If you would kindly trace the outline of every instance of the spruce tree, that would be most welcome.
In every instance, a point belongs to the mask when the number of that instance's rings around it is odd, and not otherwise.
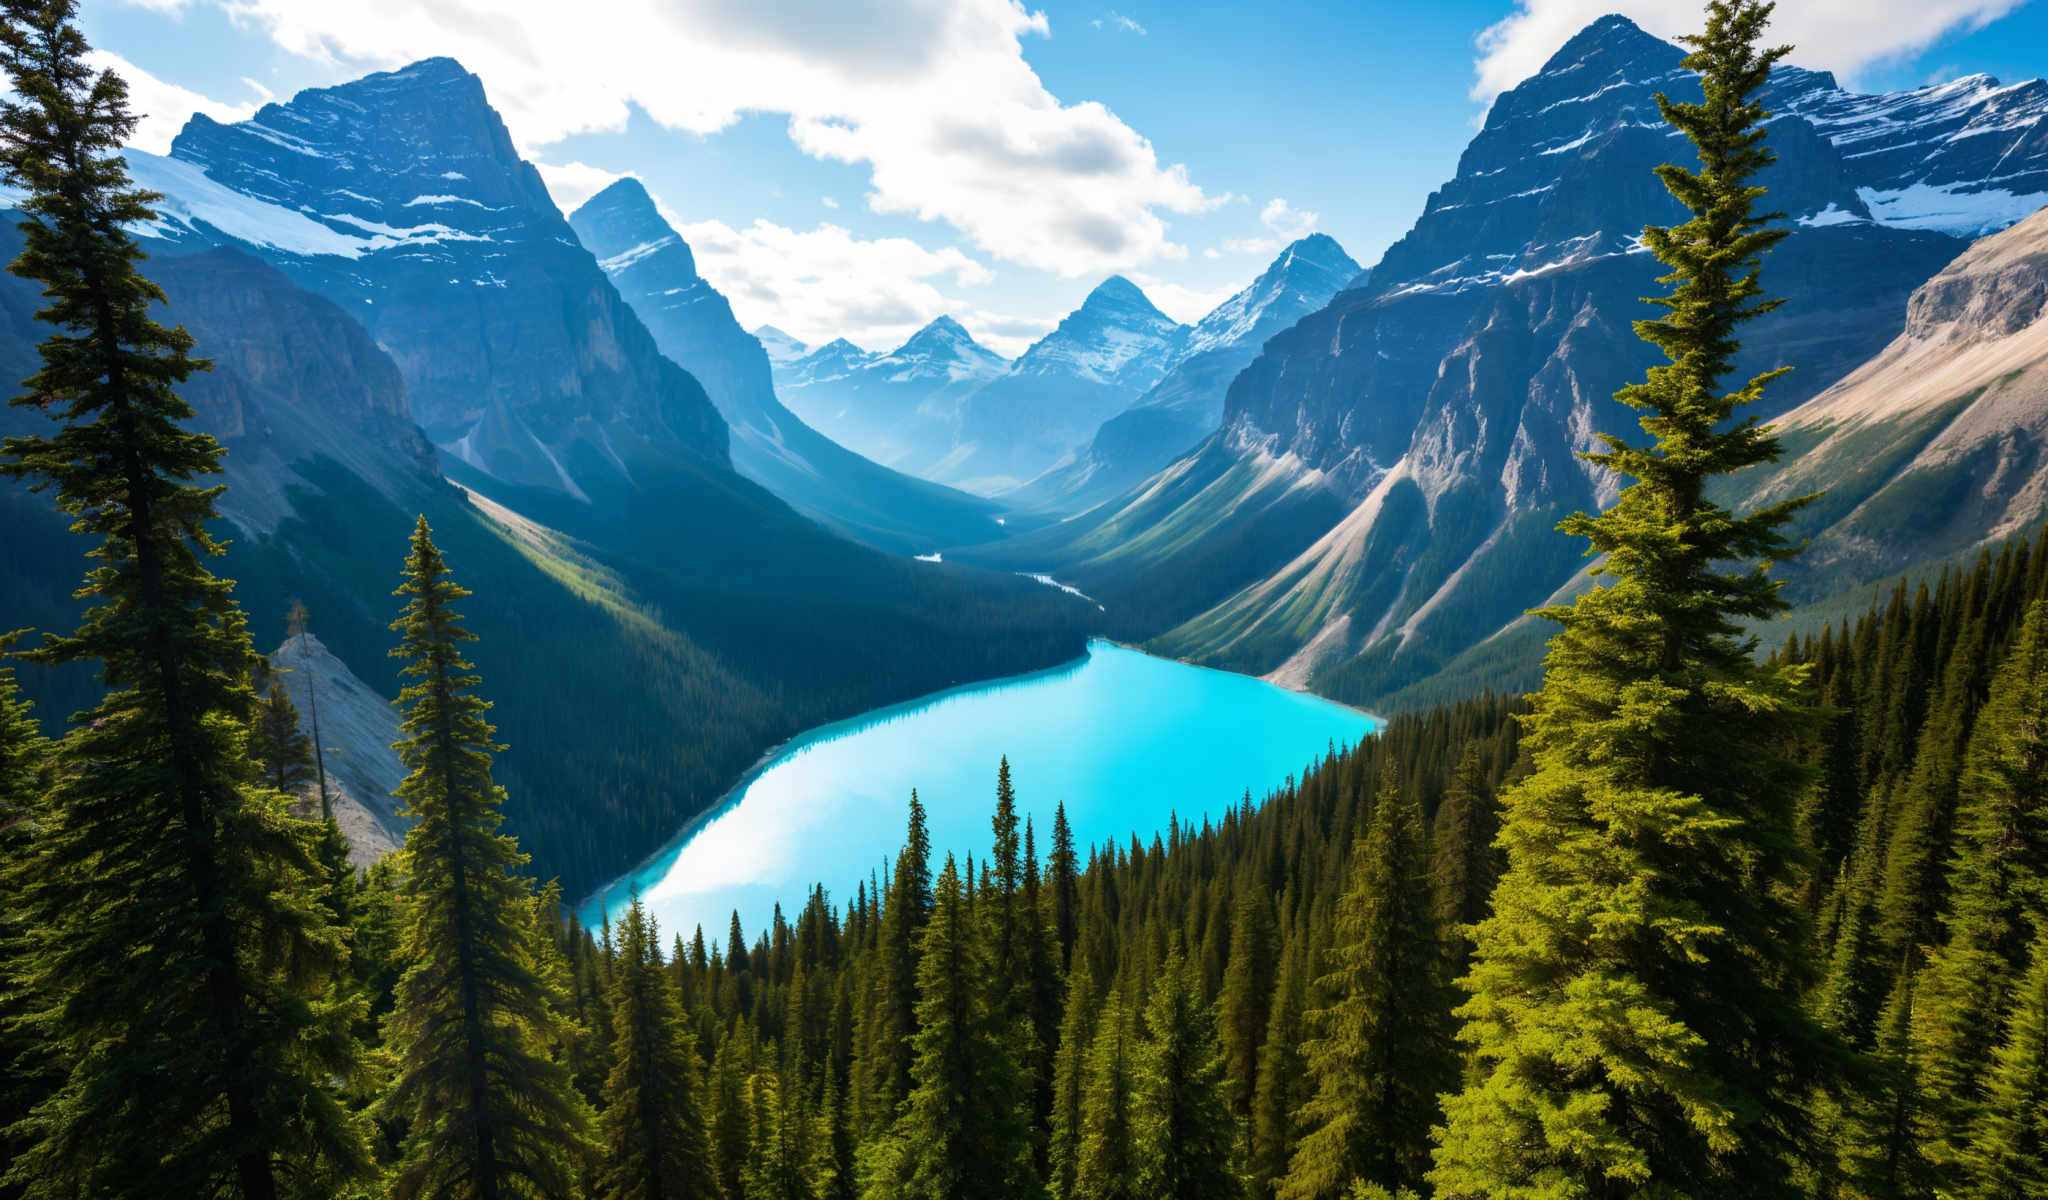
[[[1776,439],[1743,412],[1780,371],[1725,391],[1743,324],[1776,308],[1758,283],[1762,256],[1786,234],[1756,209],[1756,175],[1771,162],[1757,93],[1786,49],[1759,47],[1771,6],[1749,0],[1716,0],[1684,63],[1703,83],[1702,103],[1658,99],[1665,120],[1690,138],[1700,166],[1662,165],[1656,173],[1692,216],[1676,228],[1647,227],[1643,242],[1669,269],[1663,315],[1635,328],[1670,359],[1616,398],[1644,412],[1645,448],[1612,436],[1590,462],[1634,480],[1601,516],[1575,515],[1560,528],[1589,539],[1610,584],[1543,614],[1559,622],[1525,736],[1536,770],[1504,797],[1507,866],[1477,937],[1463,1018],[1476,1066],[1463,1093],[1451,1100],[1432,1178],[1439,1196],[1605,1196],[1665,1186],[1695,1196],[1787,1195],[1790,1160],[1810,1152],[1797,1083],[1821,1077],[1820,1036],[1800,1004],[1807,944],[1794,897],[1801,872],[1793,825],[1807,773],[1794,759],[1811,723],[1799,696],[1802,667],[1758,661],[1740,626],[1785,609],[1768,569],[1794,552],[1779,532],[1801,500],[1741,514],[1708,498],[1715,477],[1777,457]]]
[[[1088,1058],[1096,1016],[1098,996],[1092,973],[1084,969],[1069,976],[1065,1006],[1052,1073],[1052,1104],[1049,1122],[1046,1189],[1049,1200],[1068,1200],[1074,1193],[1081,1144]]]
[[[490,775],[496,745],[463,643],[474,639],[452,607],[469,593],[453,580],[422,516],[414,532],[401,589],[407,607],[392,628],[402,636],[394,655],[404,660],[400,757],[409,772],[397,793],[415,822],[401,851],[407,878],[404,974],[386,1036],[396,1060],[397,1078],[379,1106],[387,1117],[410,1123],[392,1191],[397,1200],[506,1200],[574,1196],[585,1157],[588,1113],[555,1049],[571,1034],[539,969],[529,910],[530,884],[517,872],[527,861],[512,838],[499,833],[504,795]]]
[[[2048,601],[2037,601],[2028,611],[2018,637],[1999,672],[1971,736],[1962,773],[1954,852],[1948,870],[1950,905],[1942,920],[1948,934],[1924,968],[1914,1015],[1914,1042],[1927,1104],[1923,1141],[1928,1158],[1938,1166],[1952,1166],[1963,1153],[1975,1129],[2001,1036],[2000,1020],[2008,999],[2026,975],[2029,949],[2037,931],[2048,929],[2048,722]]]
[[[1096,1018],[1096,1028],[1087,1057],[1079,1145],[1072,1193],[1073,1200],[1151,1200],[1138,1184],[1139,1161],[1133,1119],[1137,1041],[1120,987],[1111,991]]]
[[[0,57],[13,91],[0,105],[0,173],[22,192],[24,250],[9,270],[42,288],[40,366],[14,403],[56,420],[54,431],[6,439],[0,471],[53,493],[96,559],[79,594],[90,607],[75,633],[49,638],[32,657],[47,664],[96,663],[106,693],[62,741],[25,900],[40,928],[29,986],[36,1034],[71,1066],[67,1081],[16,1131],[35,1143],[13,1159],[7,1178],[33,1195],[278,1197],[292,1178],[321,1178],[339,1190],[368,1172],[367,1150],[333,1085],[357,1072],[348,1010],[327,997],[343,944],[310,896],[319,887],[310,826],[289,817],[276,795],[255,787],[245,748],[253,656],[242,615],[204,560],[221,550],[209,533],[220,489],[194,482],[219,471],[220,444],[186,426],[194,415],[177,390],[198,369],[191,336],[152,319],[164,293],[137,269],[143,255],[127,231],[152,219],[153,195],[132,187],[119,148],[135,124],[122,79],[91,66],[72,0],[10,0],[0,30]]]
[[[913,1087],[891,1136],[895,1149],[893,1163],[878,1176],[871,1174],[868,1195],[916,1200],[946,1200],[968,1196],[1026,1195],[1037,1190],[1030,1111],[1031,1094],[1022,1059],[1030,1051],[1025,1032],[1002,1017],[997,1001],[1000,984],[990,976],[991,957],[976,915],[969,907],[960,870],[949,857],[935,886],[932,913],[920,937]]]
[[[1225,1088],[1234,1117],[1248,1125],[1257,1080],[1259,1051],[1266,1035],[1278,966],[1279,942],[1270,896],[1262,888],[1247,886],[1241,888],[1229,933],[1229,955],[1218,1000],[1220,1029],[1225,1059]]]
[[[257,702],[250,724],[248,753],[264,785],[293,799],[314,778],[314,766],[311,741],[298,725],[299,714],[281,680],[266,668],[260,668],[258,674]]]
[[[1345,891],[1338,906],[1329,972],[1318,982],[1330,1005],[1309,1015],[1313,1036],[1301,1046],[1316,1092],[1297,1114],[1304,1129],[1277,1194],[1284,1200],[1340,1200],[1356,1181],[1393,1188],[1417,1186],[1428,1165],[1429,1132],[1437,1116],[1436,1095],[1456,1080],[1450,1025],[1451,1000],[1444,982],[1441,944],[1431,912],[1428,857],[1418,806],[1399,791],[1392,772],[1386,773],[1365,833],[1355,847]]]
[[[1493,842],[1498,831],[1498,809],[1486,785],[1476,742],[1467,746],[1453,771],[1451,784],[1438,808],[1432,828],[1433,877],[1437,900],[1436,916],[1443,932],[1452,978],[1462,974],[1469,960],[1470,932],[1484,917],[1497,874]]]
[[[62,1083],[64,1071],[36,1030],[22,1020],[32,1011],[29,989],[33,965],[32,914],[21,905],[33,871],[34,840],[48,779],[50,750],[27,700],[20,696],[13,667],[0,667],[0,1161],[11,1161],[28,1147],[15,1127]],[[0,1199],[14,1200],[22,1190],[0,1180]],[[0,634],[0,655],[11,654],[16,637]]]
[[[612,1070],[605,1089],[602,1128],[605,1158],[598,1193],[600,1200],[696,1200],[717,1195],[718,1186],[701,1099],[701,1062],[659,955],[656,927],[636,895],[625,915],[610,992],[617,1039]]]
[[[1177,951],[1171,954],[1153,984],[1144,1014],[1145,1040],[1138,1055],[1132,1108],[1135,1178],[1140,1194],[1159,1200],[1230,1200],[1243,1194],[1232,1168],[1237,1133],[1224,1095],[1222,1053],[1216,1036],[1214,1010],[1202,1001],[1199,985],[1188,962]]]
[[[1059,962],[1062,970],[1070,969],[1073,947],[1079,932],[1079,902],[1077,856],[1071,828],[1063,802],[1059,802],[1055,810],[1052,847],[1047,870],[1051,909],[1051,928],[1059,953]]]
[[[1996,1053],[1975,1127],[1963,1150],[1962,1175],[1951,1193],[1967,1200],[2029,1200],[2048,1194],[2048,925],[2034,937],[2030,967],[2003,1014],[2004,1041]]]
[[[1285,1176],[1298,1131],[1297,1114],[1313,1092],[1313,1083],[1301,1054],[1308,984],[1303,952],[1298,941],[1283,948],[1268,1026],[1262,1045],[1249,1128],[1248,1179],[1253,1200],[1263,1200],[1274,1195],[1277,1183]]]

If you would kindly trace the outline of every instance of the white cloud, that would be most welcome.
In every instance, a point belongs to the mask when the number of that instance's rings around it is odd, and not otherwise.
[[[759,219],[740,229],[714,219],[676,225],[693,250],[700,273],[729,298],[739,320],[747,329],[769,323],[814,346],[841,336],[870,348],[892,348],[933,318],[966,307],[940,289],[942,283],[961,288],[986,284],[995,278],[987,266],[954,246],[932,251],[907,238],[862,239],[841,226],[825,224],[804,232]]]
[[[830,196],[823,196],[820,201],[825,208],[835,210],[840,207],[839,201]]]
[[[103,50],[93,50],[87,58],[95,69],[115,71],[128,85],[130,110],[142,118],[127,141],[129,145],[153,154],[167,154],[177,134],[195,112],[203,112],[217,121],[232,122],[248,118],[255,110],[255,105],[222,103],[186,88],[159,79],[119,55]]]
[[[1295,240],[1314,232],[1319,222],[1318,212],[1293,209],[1285,198],[1276,197],[1268,202],[1260,212],[1260,221],[1278,237],[1287,241]]]
[[[575,161],[558,165],[535,161],[534,164],[557,207],[564,214],[572,212],[584,202],[626,174]]]
[[[1795,45],[1794,58],[1804,66],[1834,70],[1850,76],[1862,68],[1910,55],[1955,32],[1978,28],[2016,9],[2023,0],[1804,0],[1778,6],[1766,36],[1772,43]],[[1473,98],[1486,102],[1535,73],[1549,57],[1585,25],[1610,12],[1627,16],[1650,33],[1667,39],[1698,30],[1702,10],[1697,0],[1516,0],[1516,11],[1478,34]]]
[[[1157,308],[1168,316],[1184,324],[1195,323],[1236,292],[1241,285],[1206,289],[1195,288],[1165,281],[1147,274],[1134,272],[1129,277],[1138,284]]]
[[[1131,17],[1111,10],[1104,17],[1093,19],[1090,24],[1095,28],[1132,33],[1145,37],[1149,32],[1144,26]]]
[[[388,68],[432,54],[451,54],[480,76],[523,147],[544,147],[577,132],[623,129],[633,106],[667,128],[704,134],[722,129],[747,112],[787,114],[792,140],[814,158],[865,165],[871,176],[870,208],[948,223],[985,254],[1069,276],[1100,274],[1186,253],[1168,237],[1168,215],[1205,210],[1212,202],[1179,165],[1162,164],[1151,143],[1098,102],[1065,103],[1050,93],[1023,56],[1023,38],[1050,33],[1047,17],[1013,0],[796,0],[768,5],[739,0],[613,0],[600,21],[579,6],[533,0],[211,0],[266,31],[284,50],[347,69]]]
[[[249,76],[241,76],[241,82],[258,96],[260,100],[267,103],[276,100],[276,93],[263,83]]]

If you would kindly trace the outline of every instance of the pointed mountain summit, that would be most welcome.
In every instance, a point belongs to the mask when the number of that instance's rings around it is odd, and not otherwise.
[[[1311,234],[1286,246],[1258,278],[1210,312],[1189,331],[1184,348],[1169,372],[1134,405],[1104,422],[1086,448],[1018,490],[1015,498],[1065,511],[1079,511],[1124,490],[1192,448],[1218,427],[1230,381],[1255,358],[1265,340],[1322,307],[1361,277],[1361,267],[1327,234]]]
[[[822,434],[781,403],[765,345],[741,326],[725,296],[699,274],[691,251],[638,179],[628,176],[615,181],[578,208],[568,220],[578,236],[652,333],[662,352],[696,376],[733,431],[732,457],[735,468],[823,523],[887,549],[921,554],[936,546],[984,540],[1002,534],[988,503],[890,470]]]
[[[779,386],[792,407],[827,434],[877,461],[928,477],[953,450],[961,400],[988,381],[1004,375],[1011,362],[980,344],[953,317],[941,315],[885,355],[870,354],[841,339],[779,369]]]
[[[1053,331],[1026,350],[1007,374],[988,383],[963,404],[954,452],[940,467],[938,477],[984,493],[1010,490],[1082,448],[1103,421],[1134,404],[1180,358],[1190,330],[1159,311],[1138,286],[1118,274],[1103,281]]]
[[[751,332],[761,343],[773,366],[778,367],[801,358],[809,352],[810,347],[795,337],[772,325],[761,325]]]

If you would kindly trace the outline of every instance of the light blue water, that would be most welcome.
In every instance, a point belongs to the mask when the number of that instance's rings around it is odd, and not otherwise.
[[[915,787],[928,811],[935,873],[947,852],[983,858],[991,841],[995,775],[1001,755],[1010,759],[1020,815],[1033,818],[1041,856],[1048,852],[1055,805],[1063,801],[1079,848],[1137,834],[1148,844],[1173,813],[1197,825],[1240,801],[1247,789],[1260,798],[1331,747],[1351,745],[1379,724],[1364,713],[1241,675],[1193,667],[1097,640],[1081,660],[1054,669],[949,691],[816,729],[791,741],[739,785],[710,819],[699,821],[641,869],[609,885],[602,900],[616,915],[636,888],[664,930],[687,933],[701,922],[708,938],[723,940],[731,913],[737,909],[749,940],[764,927],[778,901],[793,920],[813,883],[823,882],[833,903],[843,907],[858,883],[892,862],[904,840],[909,792]],[[594,923],[600,908],[594,896],[579,915]]]

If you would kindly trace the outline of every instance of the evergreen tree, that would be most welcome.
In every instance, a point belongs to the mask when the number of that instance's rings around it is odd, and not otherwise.
[[[1337,911],[1330,971],[1318,983],[1331,1005],[1309,1015],[1315,1035],[1301,1046],[1316,1092],[1298,1113],[1304,1129],[1278,1193],[1285,1200],[1340,1200],[1356,1181],[1398,1188],[1417,1185],[1427,1167],[1429,1132],[1437,1114],[1436,1095],[1455,1080],[1455,1062],[1450,1039],[1450,1000],[1442,979],[1442,951],[1431,911],[1428,858],[1417,805],[1399,791],[1390,772],[1383,783],[1366,832],[1354,849],[1348,881]]]
[[[314,767],[311,741],[298,726],[299,714],[281,680],[263,663],[257,671],[257,703],[250,724],[248,754],[264,785],[293,799],[313,779]]]
[[[605,1158],[598,1195],[603,1200],[696,1200],[717,1195],[718,1184],[701,1103],[701,1065],[681,1009],[659,957],[656,928],[636,894],[626,914],[613,975],[611,999],[617,1042],[602,1115]]]
[[[1066,1002],[1052,1074],[1052,1104],[1049,1122],[1047,1190],[1049,1200],[1068,1200],[1074,1193],[1081,1145],[1088,1057],[1095,1021],[1098,996],[1091,971],[1084,969],[1069,976]]]
[[[1072,1193],[1074,1200],[1151,1200],[1138,1184],[1139,1161],[1133,1119],[1135,1094],[1136,1040],[1120,988],[1111,992],[1097,1016],[1096,1029],[1088,1054],[1081,1117],[1081,1134]]]
[[[1647,227],[1643,242],[1670,269],[1664,315],[1635,328],[1670,359],[1616,398],[1643,411],[1648,448],[1613,437],[1589,461],[1635,480],[1601,516],[1575,515],[1560,528],[1589,539],[1611,584],[1543,614],[1559,622],[1526,735],[1536,770],[1504,797],[1507,867],[1476,937],[1464,1031],[1477,1063],[1464,1092],[1450,1101],[1433,1179],[1439,1196],[1604,1196],[1658,1185],[1702,1195],[1786,1195],[1790,1160],[1809,1152],[1798,1085],[1823,1077],[1819,1034],[1800,1004],[1806,933],[1791,902],[1800,876],[1794,813],[1807,776],[1792,758],[1811,723],[1797,696],[1804,668],[1757,661],[1739,626],[1785,608],[1767,569],[1794,552],[1778,531],[1802,500],[1738,514],[1707,498],[1714,478],[1777,457],[1777,441],[1752,418],[1738,417],[1779,371],[1725,392],[1742,324],[1774,309],[1758,281],[1761,256],[1786,234],[1756,209],[1755,175],[1772,161],[1755,96],[1786,49],[1758,47],[1771,7],[1751,0],[1715,0],[1684,64],[1701,75],[1702,103],[1659,101],[1665,120],[1691,138],[1700,169],[1665,164],[1656,173],[1693,216],[1677,228]]]
[[[1469,960],[1470,932],[1484,917],[1497,874],[1493,843],[1498,831],[1498,811],[1483,776],[1477,743],[1468,745],[1453,771],[1451,784],[1439,806],[1432,828],[1433,877],[1437,900],[1436,917],[1443,930],[1452,977],[1463,974]]]
[[[1029,1112],[1030,1091],[1021,1060],[1027,1048],[1016,1027],[1005,1023],[993,1002],[997,985],[989,975],[990,954],[967,901],[960,871],[949,857],[935,887],[933,912],[920,938],[913,1088],[891,1137],[897,1147],[892,1181],[870,1189],[870,1196],[899,1196],[911,1200],[942,1200],[970,1196],[1025,1195],[1037,1190]]]
[[[19,904],[30,882],[38,816],[48,784],[50,749],[26,700],[20,696],[12,667],[0,667],[0,1161],[11,1161],[28,1147],[15,1127],[62,1083],[63,1071],[38,1033],[22,1021],[32,1009],[28,991],[33,966],[32,915]],[[0,1180],[0,1199],[14,1200],[22,1191]],[[15,636],[0,634],[0,656],[12,652]]]
[[[2016,989],[2004,1018],[2005,1040],[1996,1055],[1974,1133],[1964,1151],[1964,1177],[1953,1193],[1968,1200],[2026,1200],[2048,1195],[2048,925],[2033,940],[2031,966],[2020,987]]]
[[[1223,1057],[1216,1036],[1213,1009],[1202,1002],[1199,985],[1187,961],[1177,952],[1171,954],[1153,985],[1144,1016],[1146,1038],[1138,1056],[1132,1108],[1135,1178],[1140,1194],[1159,1200],[1227,1200],[1241,1195],[1242,1187],[1231,1169],[1236,1133],[1223,1091]]]
[[[1048,881],[1052,910],[1051,924],[1062,970],[1070,969],[1073,947],[1079,931],[1078,920],[1079,899],[1077,859],[1072,831],[1062,801],[1055,808],[1052,849],[1048,859]]]
[[[1973,1135],[2001,1036],[1999,1017],[2027,970],[2028,950],[2036,931],[2048,928],[2048,723],[2048,602],[2036,602],[2030,609],[1972,733],[1962,777],[1955,849],[1948,871],[1950,906],[1942,921],[1948,933],[1924,969],[1914,1021],[1914,1042],[1928,1104],[1922,1138],[1928,1157],[1937,1165],[1955,1164]]]
[[[414,533],[401,589],[408,604],[392,628],[402,636],[394,655],[405,660],[399,756],[409,772],[397,793],[415,822],[401,851],[408,879],[404,953],[407,963],[386,1035],[396,1057],[397,1077],[380,1105],[386,1115],[410,1123],[392,1194],[400,1200],[506,1200],[574,1196],[585,1156],[588,1113],[555,1049],[571,1035],[540,970],[528,910],[530,886],[516,871],[527,862],[513,839],[498,832],[504,795],[490,775],[496,745],[463,643],[474,639],[452,607],[469,593],[453,580],[422,516]]]
[[[1229,955],[1218,1000],[1220,1029],[1225,1060],[1225,1090],[1233,1115],[1247,1126],[1257,1082],[1259,1052],[1266,1035],[1278,966],[1278,935],[1269,895],[1255,886],[1241,889],[1229,933]]]
[[[37,1036],[71,1065],[67,1081],[16,1131],[35,1143],[13,1159],[6,1178],[32,1195],[279,1197],[291,1179],[320,1178],[338,1190],[368,1172],[367,1151],[333,1084],[358,1072],[347,1007],[327,998],[343,943],[310,897],[319,884],[310,827],[289,817],[276,795],[255,788],[245,746],[253,651],[227,582],[206,569],[218,490],[193,481],[219,471],[220,444],[186,427],[194,413],[176,391],[204,362],[191,357],[193,338],[152,319],[163,293],[137,270],[143,255],[127,231],[152,219],[152,194],[131,187],[119,147],[135,126],[123,80],[91,66],[72,0],[10,0],[0,27],[0,57],[13,91],[0,105],[0,173],[22,192],[24,250],[9,270],[42,287],[40,366],[14,403],[55,419],[55,431],[6,439],[0,471],[54,494],[97,560],[79,594],[91,605],[76,633],[49,639],[32,657],[49,664],[96,663],[106,693],[62,741],[26,900],[40,929],[28,988]]]
[[[912,1039],[917,1029],[917,941],[930,914],[932,900],[929,869],[929,840],[924,809],[914,789],[910,797],[906,843],[897,860],[877,931],[879,945],[873,975],[873,1031],[863,1074],[871,1129],[885,1128],[910,1090],[914,1050]]]
[[[1298,944],[1290,944],[1283,950],[1266,1034],[1262,1046],[1249,1130],[1248,1176],[1251,1194],[1257,1200],[1273,1196],[1277,1182],[1285,1176],[1297,1133],[1296,1115],[1312,1094],[1313,1084],[1300,1049],[1304,1034],[1306,971]]]

